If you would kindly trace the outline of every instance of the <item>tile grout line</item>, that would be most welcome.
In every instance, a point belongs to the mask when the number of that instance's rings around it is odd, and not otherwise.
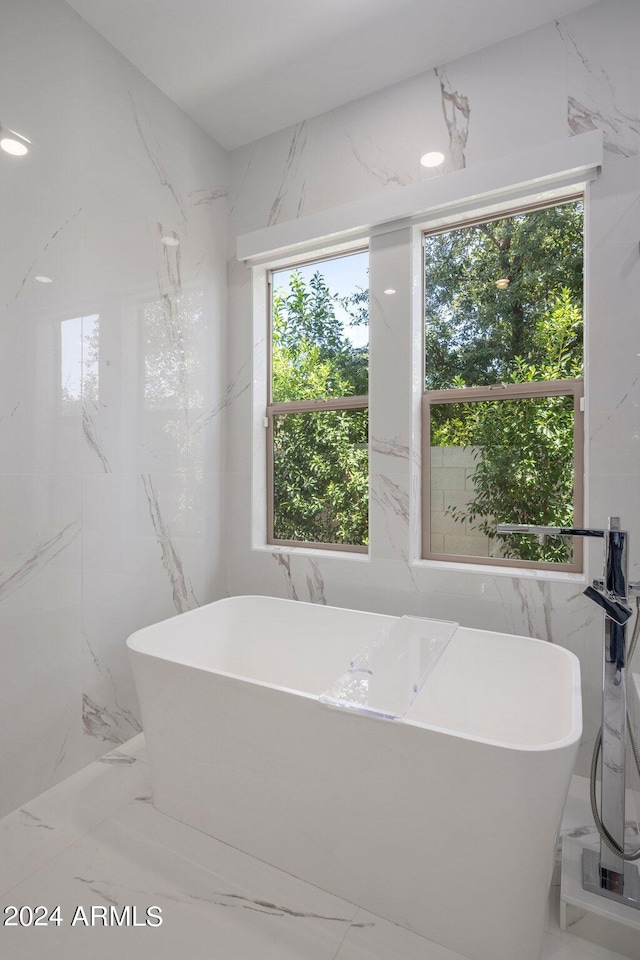
[[[21,884],[30,879],[64,853],[91,834],[97,829],[131,803],[136,802],[136,798],[133,797],[118,806],[106,816],[98,821],[90,828],[77,836],[51,856],[47,858],[40,864],[9,887],[0,891],[0,896],[4,897]]]
[[[352,928],[353,924],[357,918],[360,912],[360,908],[358,908],[354,916],[347,926],[341,939],[339,943],[336,951],[331,960],[338,960],[339,955],[341,952],[344,944],[348,935]]]

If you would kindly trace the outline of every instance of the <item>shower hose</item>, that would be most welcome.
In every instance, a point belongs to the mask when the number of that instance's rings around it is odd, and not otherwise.
[[[598,811],[596,793],[596,780],[598,761],[602,746],[602,725],[596,738],[591,764],[590,779],[590,793],[592,814],[599,833],[603,841],[612,853],[625,861],[632,861],[640,859],[640,847],[632,853],[626,853],[609,832],[603,822]],[[640,598],[636,598],[636,613],[633,632],[626,662],[630,665],[640,634]],[[640,775],[640,751],[627,708],[626,721],[636,767]]]

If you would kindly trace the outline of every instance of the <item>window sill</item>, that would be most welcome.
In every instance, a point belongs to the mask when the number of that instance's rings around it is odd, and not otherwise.
[[[587,576],[583,573],[548,570],[540,570],[523,567],[513,567],[484,564],[451,562],[436,560],[413,560],[410,565],[412,569],[428,569],[475,573],[485,576],[491,576],[540,580],[581,584],[587,583]]]
[[[272,544],[263,544],[251,547],[253,551],[267,553],[274,555],[282,554],[306,557],[314,559],[336,559],[353,561],[362,563],[366,563],[370,562],[370,555],[351,551],[332,550],[304,547],[283,546]]]

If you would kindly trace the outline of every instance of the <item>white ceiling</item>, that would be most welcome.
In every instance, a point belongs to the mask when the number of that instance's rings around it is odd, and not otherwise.
[[[67,0],[71,5],[154,83],[225,148],[230,149],[444,63],[587,6],[596,0]]]

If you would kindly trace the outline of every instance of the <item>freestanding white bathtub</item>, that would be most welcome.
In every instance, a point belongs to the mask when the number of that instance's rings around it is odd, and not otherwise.
[[[128,641],[142,712],[156,808],[167,814],[275,866],[476,960],[537,960],[559,824],[581,733],[581,704],[578,660],[562,647],[526,638],[460,627],[403,721],[377,719],[327,707],[318,699],[366,643],[395,620],[381,615],[264,597],[240,597],[223,600],[138,631]]]

